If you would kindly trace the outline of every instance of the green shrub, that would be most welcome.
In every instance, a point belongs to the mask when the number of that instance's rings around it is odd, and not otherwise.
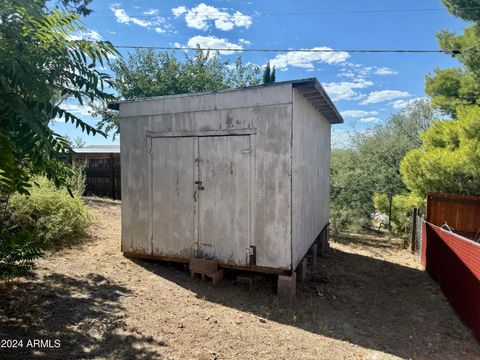
[[[46,242],[54,248],[57,248],[77,243],[86,235],[86,230],[91,222],[92,218],[82,199],[78,194],[79,188],[73,190],[75,195],[73,199],[65,189],[57,189],[53,183],[42,177],[38,177],[34,179],[34,184],[30,189],[30,196],[16,194],[11,197],[9,203],[10,221],[17,229],[37,233],[41,240]]]
[[[85,171],[86,165],[86,161],[75,161],[72,167],[73,171],[72,175],[68,178],[67,183],[67,187],[69,187],[74,195],[80,197],[84,195],[86,184],[86,175]]]

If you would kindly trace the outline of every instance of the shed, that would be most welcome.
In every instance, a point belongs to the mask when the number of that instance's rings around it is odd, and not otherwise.
[[[233,268],[287,275],[292,273],[329,221],[329,189],[331,124],[342,123],[343,119],[316,78],[311,78],[208,93],[178,95],[146,98],[110,104],[110,108],[120,111],[122,192],[122,232],[121,249],[126,256],[185,262],[195,257],[216,258],[220,267]]]
[[[90,145],[80,148],[73,149],[74,153],[71,158],[74,163],[78,163],[85,167],[85,174],[86,180],[85,195],[93,195],[101,197],[109,197],[113,199],[121,199],[120,189],[121,185],[120,172],[120,145]]]

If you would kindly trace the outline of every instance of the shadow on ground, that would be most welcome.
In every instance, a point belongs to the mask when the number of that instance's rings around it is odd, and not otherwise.
[[[158,358],[160,354],[153,351],[149,345],[163,345],[151,338],[146,338],[127,330],[124,320],[124,310],[120,304],[120,298],[131,295],[127,288],[112,283],[106,278],[97,274],[89,274],[84,281],[58,274],[51,274],[40,279],[30,278],[20,282],[3,284],[0,289],[0,339],[10,339],[23,340],[23,347],[14,349],[0,348],[1,359],[26,359],[37,358],[60,359],[89,359],[94,358],[121,359],[147,359]],[[43,340],[46,346],[49,339],[51,348],[27,347],[28,340]],[[54,339],[61,339],[61,347],[56,349]]]
[[[298,286],[296,299],[290,301],[279,299],[275,294],[275,279],[266,278],[251,291],[229,279],[215,289],[210,284],[190,279],[185,268],[154,262],[139,260],[134,261],[152,272],[196,293],[197,297],[254,314],[262,318],[303,329],[310,332],[345,341],[367,348],[381,351],[404,358],[425,359],[465,359],[476,358],[480,351],[472,336],[458,320],[437,287],[423,271],[368,257],[336,250],[320,262],[311,274],[309,281]]]

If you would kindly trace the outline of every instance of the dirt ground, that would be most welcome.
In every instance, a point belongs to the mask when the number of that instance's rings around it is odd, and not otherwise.
[[[345,236],[332,243],[333,252],[319,262],[309,281],[299,285],[296,298],[289,302],[275,296],[275,280],[267,278],[249,291],[246,285],[235,283],[233,275],[217,288],[197,280],[191,280],[183,266],[128,259],[120,254],[120,204],[90,201],[89,205],[98,218],[91,229],[92,238],[83,245],[51,254],[41,260],[31,277],[0,285],[0,339],[23,339],[24,348],[10,349],[0,348],[0,359],[25,359],[34,358],[57,359],[157,359],[399,359],[480,359],[480,347],[455,315],[438,288],[420,268],[416,257],[401,248],[400,243],[378,238]],[[52,340],[52,348],[26,348],[28,339]],[[56,339],[60,340],[62,346],[54,348]]]

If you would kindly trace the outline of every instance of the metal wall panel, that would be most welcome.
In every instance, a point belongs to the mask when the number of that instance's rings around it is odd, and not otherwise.
[[[296,266],[308,250],[320,232],[328,222],[329,216],[329,191],[330,169],[330,122],[324,117],[309,103],[307,99],[296,90],[293,90],[293,142],[292,165],[293,169],[292,190],[292,249],[293,265]]]
[[[214,137],[199,137],[199,155],[198,159],[199,169],[199,187],[203,190],[198,190],[199,210],[199,255],[220,259],[231,265],[248,265],[250,252],[250,210],[251,204],[250,189],[251,185],[250,162],[253,155],[253,150],[250,146],[249,136],[216,136]]]
[[[151,149],[151,187],[152,241],[152,255],[157,255],[182,258],[189,258],[195,255],[196,241],[194,231],[195,224],[194,193],[194,138],[187,138],[177,137],[175,138],[153,138]]]

